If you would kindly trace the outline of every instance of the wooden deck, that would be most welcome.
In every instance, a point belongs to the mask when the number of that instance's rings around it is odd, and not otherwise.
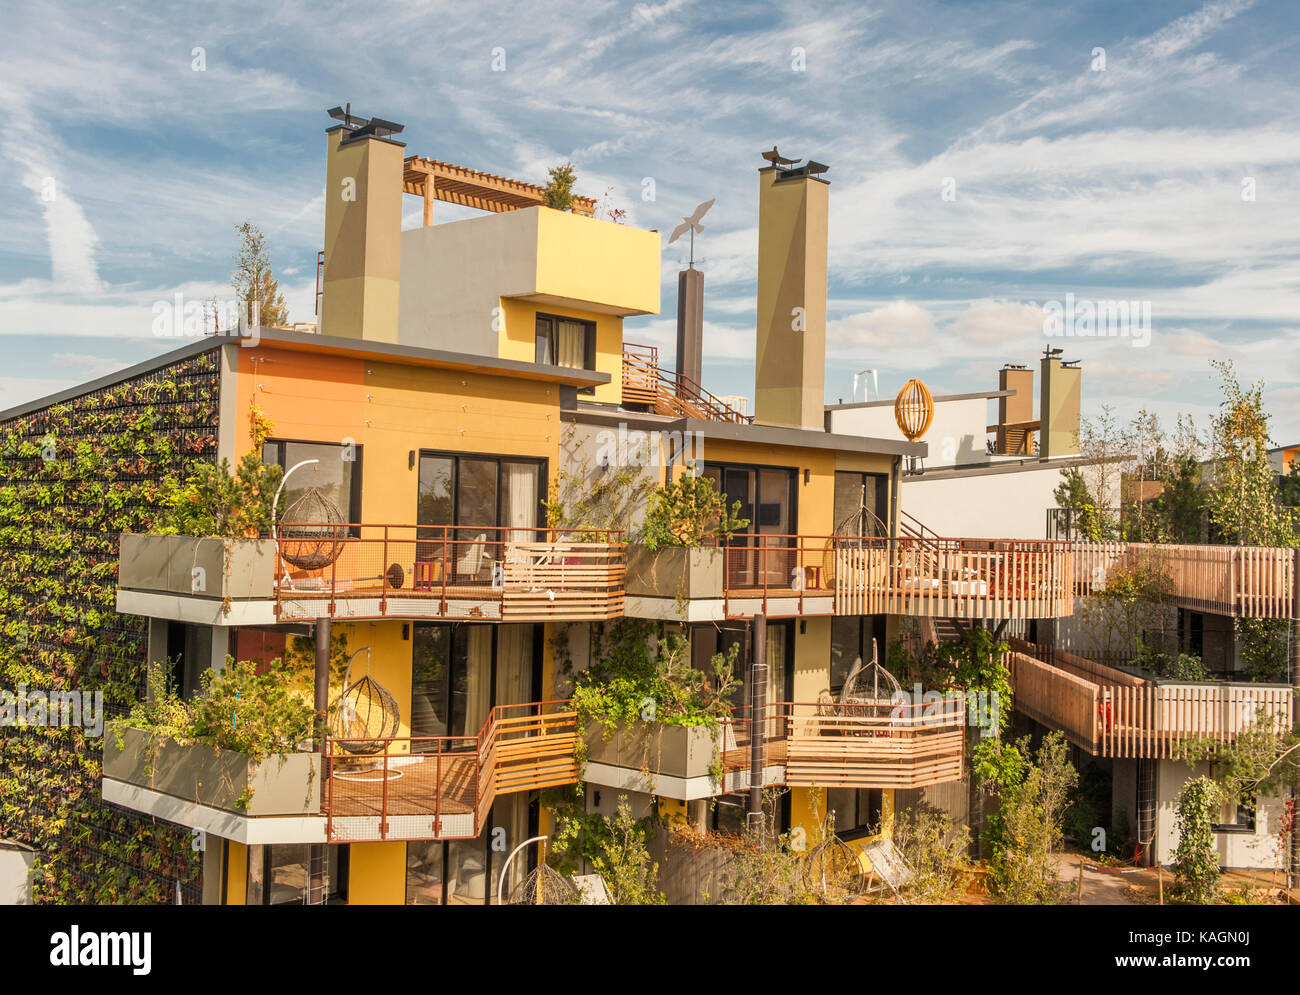
[[[1113,572],[1143,564],[1158,570],[1169,578],[1171,598],[1180,608],[1244,618],[1291,618],[1295,610],[1294,599],[1297,550],[1286,548],[1072,541],[1067,544],[1075,561],[1074,575],[1077,591],[1080,595],[1102,590]]]
[[[357,757],[337,741],[327,742],[325,757],[326,778],[323,793],[329,839],[352,842],[391,839],[475,838],[482,832],[496,797],[577,782],[578,778],[576,713],[564,701],[494,707],[477,736],[446,739],[409,737],[373,741],[380,751]]]
[[[1276,723],[1278,729],[1290,728],[1293,690],[1283,686],[1200,683],[1102,683],[1103,675],[1091,679],[1049,664],[1019,651],[1007,655],[1017,710],[1041,724],[1064,733],[1070,741],[1096,756],[1123,758],[1176,758],[1184,743],[1197,738],[1229,743],[1261,721]]]

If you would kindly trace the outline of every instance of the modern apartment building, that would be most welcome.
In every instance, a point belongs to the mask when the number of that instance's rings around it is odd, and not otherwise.
[[[523,879],[537,848],[506,862],[519,845],[554,829],[544,790],[582,782],[588,811],[609,814],[625,795],[636,810],[718,828],[741,828],[751,786],[785,786],[778,824],[818,835],[826,812],[854,847],[889,833],[895,811],[965,779],[970,712],[961,696],[885,712],[841,705],[858,663],[869,664],[900,636],[983,625],[1025,641],[1011,661],[1019,710],[1093,754],[1120,762],[1134,759],[1135,821],[1141,822],[1162,790],[1150,773],[1181,736],[1235,733],[1255,719],[1226,688],[1175,693],[1046,651],[1055,625],[1128,550],[1038,539],[1039,531],[939,528],[906,507],[935,444],[850,406],[824,404],[828,183],[819,170],[770,162],[759,170],[754,413],[744,413],[699,385],[699,370],[669,369],[654,350],[625,340],[623,318],[660,312],[660,235],[594,217],[588,200],[568,212],[542,207],[539,187],[408,153],[385,122],[347,120],[327,131],[327,200],[316,332],[261,328],[203,338],[123,373],[2,413],[7,578],[36,578],[0,606],[5,632],[17,632],[47,586],[93,572],[99,601],[66,618],[71,648],[60,656],[50,626],[19,643],[10,671],[88,674],[102,665],[122,707],[143,690],[142,664],[166,660],[185,695],[228,659],[269,661],[294,650],[314,658],[314,702],[322,710],[366,677],[386,713],[382,735],[334,734],[298,752],[252,764],[238,757],[104,738],[102,779],[89,772],[85,784],[130,826],[176,826],[202,856],[158,873],[201,883],[204,903],[490,904]],[[718,730],[628,727],[610,738],[581,727],[569,690],[610,624],[645,618],[688,637],[693,661],[737,647],[743,677],[734,717]],[[254,414],[272,426],[261,457],[285,468],[281,523],[267,536],[237,540],[151,534],[150,486],[203,460],[238,459],[256,445]],[[1296,566],[1289,550],[1264,557],[1188,553],[1175,564],[1189,604],[1294,618]],[[712,481],[748,524],[719,545],[651,551],[634,543],[649,490],[693,472]],[[58,490],[60,508],[128,493],[137,511],[105,518],[43,566],[14,509],[37,507],[77,458],[99,461],[98,478]],[[622,529],[556,520],[621,472],[630,501]],[[1078,379],[1072,401],[1050,403],[1053,451],[1031,469],[1047,481],[1071,455],[1063,440],[1078,418]],[[996,428],[1004,464],[1029,458],[1030,418],[1014,406]],[[975,461],[955,457],[945,499],[979,519]],[[1017,396],[1008,385],[977,397],[979,423],[957,451],[983,453],[985,402]],[[0,754],[0,775],[32,785],[35,753]],[[1292,715],[1289,686],[1251,691],[1277,717]],[[471,219],[432,225],[439,200],[481,210]],[[424,226],[401,231],[403,195],[424,198]],[[754,689],[745,663],[765,660],[765,686]],[[128,444],[114,449],[119,413],[129,412]],[[702,324],[687,311],[681,335],[698,343]],[[6,813],[5,835],[23,836],[21,813]],[[95,751],[89,741],[62,744],[69,757]],[[333,519],[301,518],[313,505],[331,507]],[[1042,487],[1027,502],[1042,529]],[[110,660],[101,640],[120,631]],[[1231,584],[1223,597],[1195,586]]]

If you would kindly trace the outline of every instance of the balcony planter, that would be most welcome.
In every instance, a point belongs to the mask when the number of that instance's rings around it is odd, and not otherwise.
[[[628,550],[627,593],[629,597],[704,599],[719,599],[723,598],[724,563],[724,550],[719,547],[688,548],[684,547],[664,547],[652,552],[643,546],[631,545]]]
[[[182,745],[141,729],[122,729],[120,748],[117,734],[110,730],[104,737],[103,776],[188,801],[244,816],[295,816],[320,814],[321,756],[317,753],[272,754],[258,763],[242,753],[200,745]]]
[[[656,775],[686,779],[714,776],[717,762],[715,743],[720,731],[701,726],[684,726],[639,721],[627,726],[621,726],[607,739],[604,727],[597,723],[588,724],[586,736],[588,764],[601,764],[637,771],[647,770],[653,780]]]
[[[268,599],[274,596],[276,545],[273,540],[207,538],[123,533],[120,540],[118,587],[122,589],[232,600]]]

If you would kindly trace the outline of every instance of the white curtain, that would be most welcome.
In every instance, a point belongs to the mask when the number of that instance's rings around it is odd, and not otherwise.
[[[531,688],[533,645],[533,626],[529,624],[503,624],[498,627],[497,673],[496,688],[496,704],[505,705],[526,703],[532,700]],[[516,714],[523,714],[521,709]]]
[[[538,468],[537,464],[507,463],[503,466],[505,479],[507,524],[511,530],[508,535],[508,542],[527,542],[535,540],[534,532],[537,519],[538,485]]]
[[[467,644],[467,666],[465,736],[476,736],[487,717],[491,704],[491,627],[484,625],[469,626],[466,634]]]
[[[582,322],[559,320],[556,324],[556,365],[582,369],[585,364],[585,351],[586,327]]]

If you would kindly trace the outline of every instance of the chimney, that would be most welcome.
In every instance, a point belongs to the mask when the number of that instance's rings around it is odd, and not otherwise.
[[[760,169],[759,240],[756,347],[755,422],[824,430],[824,396],[827,272],[828,182],[817,175],[828,167],[811,161],[798,168],[796,160],[782,158],[775,148],[764,156],[771,165]]]
[[[350,112],[334,114],[345,123],[327,129],[327,171],[324,258],[320,327],[321,334],[393,343],[397,342],[404,145],[386,136],[401,131],[401,125],[351,116]]]
[[[703,272],[692,267],[679,272],[677,308],[677,347],[676,358],[678,375],[688,379],[698,386],[702,381]]]
[[[1041,360],[1040,438],[1039,455],[1043,459],[1079,454],[1081,372],[1076,361],[1063,362],[1060,358],[1062,349],[1048,347]]]
[[[1022,365],[1006,364],[999,372],[998,390],[1002,391],[1013,390],[1015,395],[1000,397],[998,401],[998,419],[996,428],[995,453],[999,455],[1019,456],[1032,455],[1033,430],[1022,424],[1032,422],[1034,405],[1033,389],[1034,375],[1032,370]]]

